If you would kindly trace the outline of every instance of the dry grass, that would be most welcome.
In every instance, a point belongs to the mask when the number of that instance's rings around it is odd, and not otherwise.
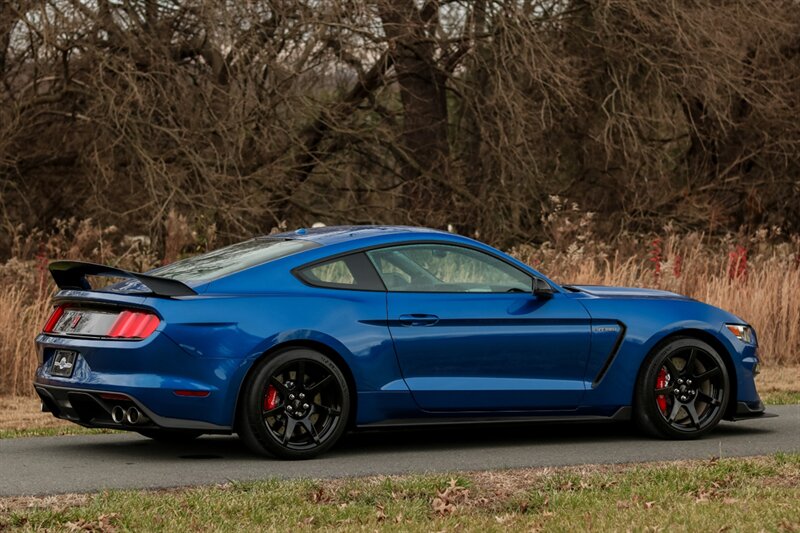
[[[800,392],[800,365],[795,365],[791,366],[767,366],[763,368],[761,373],[756,379],[759,392],[763,394],[782,392]]]
[[[97,429],[90,429],[56,418],[49,413],[41,413],[39,398],[28,396],[0,396],[0,439],[23,437],[72,435],[79,434],[113,433],[113,430]]]
[[[700,234],[676,234],[667,226],[664,237],[654,238],[620,237],[612,245],[593,237],[592,214],[556,207],[544,222],[553,240],[540,245],[522,245],[512,249],[511,253],[559,282],[661,288],[689,296],[729,310],[756,327],[765,365],[800,365],[800,237],[787,238],[776,232],[762,231],[750,237],[729,237],[712,240]],[[116,234],[113,228],[98,228],[82,222],[70,221],[53,236],[34,235],[45,243],[36,247],[34,240],[18,238],[17,257],[0,266],[0,280],[7,288],[0,297],[0,390],[10,395],[32,395],[31,378],[37,364],[33,341],[50,312],[49,298],[54,288],[45,267],[48,257],[81,258],[118,265],[135,270],[144,270],[157,264],[152,251],[138,241]],[[192,244],[172,247],[188,252],[201,250],[214,240],[205,235]]]
[[[41,412],[39,399],[29,396],[0,396],[0,430],[10,430],[15,431],[19,430],[64,428],[73,426],[75,424],[55,418],[52,414]]]
[[[49,293],[42,293],[37,297],[30,298],[22,288],[14,287],[0,295],[0,364],[0,388],[5,394],[18,395],[30,395],[34,394],[31,382],[37,363],[34,340],[44,324],[50,311]]]

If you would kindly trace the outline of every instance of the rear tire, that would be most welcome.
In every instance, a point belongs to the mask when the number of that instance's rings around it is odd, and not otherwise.
[[[326,451],[336,443],[346,429],[350,410],[350,390],[346,379],[340,368],[327,356],[311,349],[297,348],[280,352],[257,363],[245,386],[239,413],[238,434],[247,447],[258,454],[265,454],[285,459],[306,459],[314,457]]]
[[[730,398],[730,380],[726,366],[720,354],[710,345],[698,339],[687,337],[679,337],[655,349],[645,360],[635,388],[634,409],[634,418],[640,428],[655,437],[673,439],[695,439],[703,436],[715,428],[722,418]]]

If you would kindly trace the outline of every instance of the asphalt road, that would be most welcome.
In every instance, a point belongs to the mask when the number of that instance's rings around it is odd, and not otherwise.
[[[723,422],[713,434],[703,440],[682,442],[653,440],[641,436],[628,424],[484,426],[442,430],[412,430],[347,435],[339,445],[319,459],[297,462],[264,459],[250,455],[235,437],[204,437],[188,445],[178,446],[159,444],[134,434],[24,438],[0,440],[0,496],[33,495],[131,488],[163,488],[271,478],[326,478],[370,475],[553,466],[759,455],[800,450],[800,405],[769,407],[780,417],[732,423]]]

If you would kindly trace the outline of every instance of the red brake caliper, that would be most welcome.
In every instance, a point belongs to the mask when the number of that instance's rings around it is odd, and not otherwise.
[[[270,385],[264,398],[264,410],[267,411],[274,409],[278,403],[278,394],[277,390],[274,386]]]
[[[662,389],[668,385],[667,372],[665,368],[661,368],[658,374],[656,381],[656,389]],[[662,413],[666,414],[667,406],[667,401],[666,396],[660,395],[656,397],[657,404],[662,412]]]

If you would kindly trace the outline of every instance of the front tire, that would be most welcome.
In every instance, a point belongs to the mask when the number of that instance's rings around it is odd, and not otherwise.
[[[656,437],[674,439],[692,439],[701,437],[711,431],[721,420],[729,401],[730,391],[730,380],[726,366],[720,354],[709,344],[694,338],[682,337],[673,340],[653,351],[645,361],[635,388],[635,404],[634,417],[638,425],[646,432]]]
[[[350,390],[346,379],[340,368],[327,356],[313,350],[300,348],[287,350],[258,362],[246,384],[239,415],[238,434],[247,447],[259,454],[266,454],[285,459],[306,459],[314,457],[326,451],[336,443],[346,429],[350,408]]]

